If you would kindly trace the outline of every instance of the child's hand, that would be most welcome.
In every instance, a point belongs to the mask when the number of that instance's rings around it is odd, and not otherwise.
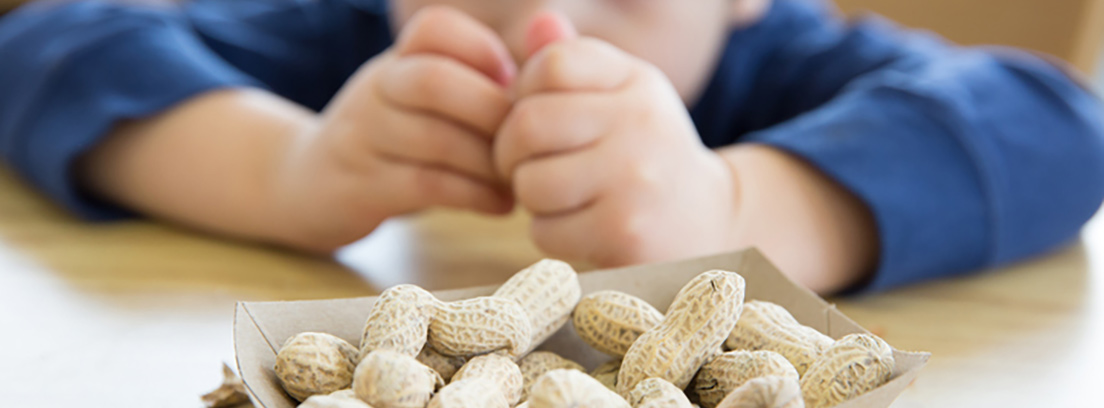
[[[322,121],[314,134],[307,137],[289,165],[284,170],[285,200],[293,202],[300,218],[305,218],[299,234],[312,241],[303,244],[325,251],[363,237],[386,218],[435,206],[446,206],[488,213],[506,213],[514,206],[511,198],[492,165],[491,140],[512,105],[505,86],[512,81],[517,70],[504,44],[493,31],[458,11],[442,7],[427,7],[412,18],[392,48],[369,62],[354,75],[321,115]]]
[[[545,46],[526,63],[515,85],[517,100],[495,141],[495,160],[498,171],[510,179],[518,202],[535,215],[531,233],[537,245],[553,256],[581,259],[601,265],[617,265],[714,252],[726,249],[735,214],[735,194],[731,170],[720,157],[703,146],[680,98],[662,71],[597,39],[570,38]],[[530,33],[530,49],[537,49],[550,40],[547,31],[572,32],[544,15],[536,20]]]

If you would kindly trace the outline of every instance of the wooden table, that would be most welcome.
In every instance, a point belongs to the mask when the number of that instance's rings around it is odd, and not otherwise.
[[[211,238],[169,226],[139,221],[94,226],[73,220],[0,170],[0,390],[5,406],[32,407],[116,406],[199,407],[198,396],[220,383],[220,363],[232,361],[231,320],[235,301],[306,299],[369,295],[399,282],[412,282],[433,289],[495,283],[541,256],[526,239],[524,215],[496,221],[455,213],[436,213],[390,222],[370,238],[338,253],[337,262]],[[1046,258],[1010,268],[958,280],[939,282],[872,296],[836,300],[842,310],[899,348],[931,351],[935,355],[918,380],[898,401],[894,407],[994,406],[1103,406],[1098,371],[1104,364],[1104,285],[1101,281],[1104,225],[1097,221],[1087,228],[1080,243]]]

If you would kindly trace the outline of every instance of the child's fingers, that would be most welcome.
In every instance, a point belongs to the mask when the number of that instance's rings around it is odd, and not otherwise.
[[[624,223],[633,222],[632,218],[623,216],[620,209],[606,201],[599,201],[579,211],[559,215],[534,217],[530,232],[534,242],[539,248],[550,256],[560,258],[586,261],[602,266],[613,266],[631,263],[640,256],[634,253],[635,248],[640,248],[640,236],[629,232],[639,228]]]
[[[488,183],[497,183],[500,179],[493,165],[490,143],[481,136],[446,120],[424,114],[399,111],[386,116],[383,120],[388,122],[383,128],[396,130],[391,134],[372,138],[371,142],[376,151],[388,157],[415,162],[425,165],[445,167],[470,177]]]
[[[557,93],[532,96],[518,102],[503,123],[495,139],[494,154],[495,165],[501,177],[510,178],[518,165],[528,159],[579,149],[597,142],[611,127],[611,123],[615,118],[602,112],[610,111],[611,99],[608,95],[592,93],[575,94]]]
[[[444,116],[470,127],[487,139],[492,138],[510,109],[512,103],[505,90],[470,68],[448,58],[429,55],[419,55],[398,58],[381,71],[380,86],[381,92],[386,99],[395,104],[410,109],[427,111]]]
[[[406,25],[396,42],[395,48],[399,56],[425,53],[440,55],[460,60],[503,86],[510,84],[516,74],[517,68],[506,46],[494,31],[473,18],[456,9],[445,6],[427,6],[418,11]]]
[[[597,229],[597,223],[596,209],[592,206],[579,211],[560,215],[534,217],[530,227],[530,235],[535,245],[548,256],[560,259],[587,261],[593,258],[595,253],[599,252],[597,238],[593,232]]]
[[[533,56],[522,69],[515,84],[515,98],[523,98],[537,93],[563,91],[608,91],[617,89],[628,82],[636,64],[636,60],[628,54],[605,42],[589,38],[582,38],[573,40],[557,42],[549,45]]]
[[[421,210],[433,206],[442,206],[494,214],[503,214],[512,210],[514,204],[511,196],[490,185],[441,168],[410,163],[395,163],[389,176],[390,190],[394,195],[392,202],[397,206],[396,213],[405,213]]]
[[[518,203],[536,216],[563,214],[579,210],[595,202],[607,181],[608,170],[597,151],[593,149],[576,153],[559,155],[528,161],[520,165],[514,174],[513,187]]]
[[[525,55],[526,59],[531,57],[546,46],[554,42],[577,38],[578,34],[574,26],[566,17],[559,13],[549,11],[538,14],[531,22],[527,30],[525,41]]]

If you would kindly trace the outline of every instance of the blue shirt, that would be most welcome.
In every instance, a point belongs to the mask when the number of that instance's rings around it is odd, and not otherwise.
[[[876,272],[864,288],[876,290],[976,270],[1047,251],[1071,239],[1098,208],[1104,195],[1104,123],[1100,102],[1057,67],[1020,51],[958,48],[931,36],[901,30],[875,17],[849,24],[835,17],[832,7],[818,0],[775,0],[766,16],[756,24],[732,32],[709,86],[690,110],[704,143],[712,148],[745,141],[768,144],[801,157],[852,192],[870,208],[878,229],[880,256]],[[90,219],[110,219],[127,213],[83,195],[71,172],[75,158],[96,144],[120,120],[151,116],[202,92],[229,87],[260,87],[314,109],[321,109],[359,65],[391,44],[385,0],[199,0],[182,7],[125,5],[94,1],[28,5],[0,19],[0,154],[20,175],[71,211]]]

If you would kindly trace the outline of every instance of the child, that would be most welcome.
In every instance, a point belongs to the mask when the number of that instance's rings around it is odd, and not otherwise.
[[[501,215],[518,205],[533,214],[532,237],[550,256],[587,260],[603,266],[663,260],[757,245],[798,281],[821,293],[860,288],[879,289],[969,271],[1047,251],[1072,238],[1100,205],[1104,188],[1104,152],[1099,102],[1056,67],[1022,52],[957,48],[874,19],[846,26],[822,0],[768,0],[201,0],[182,6],[100,2],[31,4],[0,19],[0,149],[10,166],[61,204],[89,219],[108,219],[135,212],[230,236],[325,253],[362,237],[388,218],[432,207],[450,207]]]

